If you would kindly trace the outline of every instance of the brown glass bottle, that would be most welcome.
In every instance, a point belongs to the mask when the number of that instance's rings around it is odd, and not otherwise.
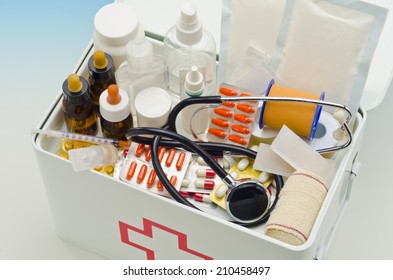
[[[100,99],[100,105],[101,117],[100,119],[101,129],[105,137],[109,138],[122,140],[126,140],[126,133],[129,129],[133,127],[133,121],[128,94],[113,84],[109,86],[107,90],[102,93]]]
[[[116,84],[115,73],[115,68],[112,57],[108,54],[102,51],[98,50],[89,58],[88,65],[88,70],[89,76],[88,80],[89,84],[89,91],[94,101],[94,105],[97,115],[100,116],[99,107],[99,98],[102,92],[107,89],[110,84]]]
[[[75,74],[71,74],[63,84],[63,95],[62,108],[67,128],[69,132],[92,135],[96,135],[98,131],[97,118],[94,108],[94,103],[89,93],[87,80]]]

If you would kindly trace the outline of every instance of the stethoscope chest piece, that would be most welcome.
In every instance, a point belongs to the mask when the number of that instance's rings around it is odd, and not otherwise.
[[[251,224],[263,218],[270,208],[271,202],[271,197],[269,192],[265,186],[258,181],[251,179],[241,179],[233,182],[232,186],[229,187],[226,196],[226,209],[229,215],[237,222],[245,224]]]

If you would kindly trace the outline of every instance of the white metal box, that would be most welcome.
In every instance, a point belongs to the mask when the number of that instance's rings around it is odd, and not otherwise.
[[[173,200],[150,193],[94,171],[75,173],[72,168],[70,162],[55,155],[59,140],[34,135],[32,139],[56,228],[57,235],[64,240],[104,256],[115,259],[303,259],[324,258],[350,198],[352,182],[358,171],[357,155],[360,148],[367,118],[366,111],[360,109],[356,116],[352,145],[339,156],[340,162],[334,179],[316,220],[308,241],[300,246],[292,246],[266,236],[262,225],[249,229],[226,221],[208,213],[195,210],[179,204]],[[64,129],[60,93],[45,115],[39,128]],[[87,76],[87,61],[92,52],[92,45],[89,45],[75,69],[76,74]],[[391,81],[391,73],[388,80],[383,82],[384,90]],[[161,42],[157,42],[158,49]]]

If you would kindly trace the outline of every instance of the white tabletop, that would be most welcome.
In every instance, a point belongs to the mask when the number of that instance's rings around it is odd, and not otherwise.
[[[1,142],[1,172],[2,180],[0,190],[0,259],[101,259],[102,257],[62,241],[55,235],[53,223],[44,187],[31,143],[30,129],[39,123],[58,94],[63,81],[75,66],[92,35],[94,14],[101,6],[112,1],[58,1],[56,5],[49,5],[49,1],[35,1],[21,6],[10,1],[0,5],[0,9],[4,15],[0,19],[0,34],[5,35],[0,46],[3,67],[0,67],[2,105],[0,112],[2,133]],[[361,172],[355,182],[350,203],[332,248],[330,258],[337,259],[393,259],[393,244],[391,240],[393,233],[393,226],[390,215],[393,211],[393,189],[387,179],[393,165],[393,130],[389,125],[393,115],[393,88],[391,84],[387,96],[379,107],[370,111],[359,159],[362,164]],[[177,16],[177,8],[182,0],[163,1],[132,0],[146,28],[163,34]],[[200,14],[207,26],[212,26],[212,34],[219,34],[220,15],[210,15],[208,3],[218,8],[222,1],[192,1],[201,4]],[[172,18],[154,25],[147,18]],[[155,3],[157,8],[152,9],[149,3]]]

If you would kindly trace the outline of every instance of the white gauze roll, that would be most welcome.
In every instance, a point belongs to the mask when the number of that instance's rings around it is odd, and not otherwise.
[[[302,171],[296,171],[287,180],[282,190],[279,200],[275,209],[270,216],[267,222],[266,229],[266,235],[291,245],[303,245],[307,240],[328,190],[325,180],[310,172]]]

